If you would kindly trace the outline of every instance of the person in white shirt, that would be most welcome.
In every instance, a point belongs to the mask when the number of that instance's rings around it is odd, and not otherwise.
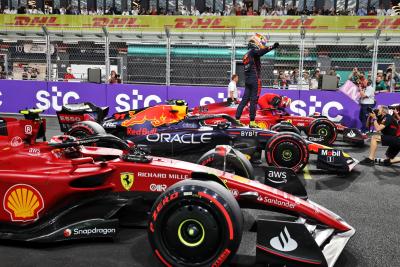
[[[228,104],[230,104],[235,103],[238,98],[238,96],[237,83],[239,78],[237,74],[233,74],[231,78],[231,81],[228,86],[228,100],[227,98]]]

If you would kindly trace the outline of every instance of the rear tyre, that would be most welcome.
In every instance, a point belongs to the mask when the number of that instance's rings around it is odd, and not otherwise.
[[[79,139],[94,135],[105,134],[106,134],[106,132],[103,127],[99,124],[93,121],[82,121],[84,122],[79,122],[74,124],[71,128],[66,134],[69,135],[73,136]]]
[[[335,124],[327,119],[316,119],[309,125],[307,133],[309,135],[317,135],[323,138],[323,139],[320,143],[326,145],[330,145],[334,143],[337,137],[337,129]]]
[[[243,218],[239,205],[231,193],[221,185],[212,181],[186,180],[177,183],[166,190],[155,202],[151,210],[149,223],[148,234],[151,246],[159,260],[167,266],[182,267],[194,267],[219,266],[230,261],[236,252],[240,243],[242,234]]]
[[[283,132],[275,135],[267,142],[265,151],[266,161],[269,165],[280,167],[284,167],[289,168],[296,172],[300,171],[307,165],[309,158],[309,153],[307,145],[303,139],[298,135],[293,133]]]
[[[244,177],[248,179],[254,180],[254,170],[250,162],[243,153],[237,150],[232,148],[232,149],[226,156],[226,162],[225,171],[240,176]],[[197,162],[197,164],[221,170],[225,169],[224,168],[224,157],[218,154],[214,148],[201,156]]]

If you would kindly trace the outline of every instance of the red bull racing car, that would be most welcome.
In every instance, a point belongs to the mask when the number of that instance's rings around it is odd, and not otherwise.
[[[128,140],[138,145],[146,145],[154,155],[172,156],[213,167],[218,167],[217,154],[214,148],[218,145],[228,145],[233,147],[233,152],[237,151],[236,155],[244,154],[253,162],[261,158],[263,151],[265,155],[265,161],[271,166],[290,168],[297,172],[301,170],[307,165],[310,154],[318,154],[317,168],[337,172],[350,172],[358,162],[347,154],[339,150],[335,150],[320,144],[305,140],[298,134],[289,132],[279,133],[264,129],[254,129],[240,126],[232,117],[220,114],[202,115],[192,115],[187,113],[188,109],[186,103],[182,101],[173,101],[169,103],[140,109],[117,113],[106,119],[108,108],[101,108],[89,103],[64,105],[61,111],[57,113],[60,123],[61,131],[68,134],[79,138],[91,135],[108,133],[116,136],[124,140]],[[230,166],[235,173],[250,178],[245,172],[239,170],[243,164],[243,160],[239,160]],[[205,123],[213,120],[222,121],[215,124]]]
[[[277,131],[290,131],[299,133],[303,132],[307,135],[309,140],[315,142],[327,145],[333,144],[337,139],[340,133],[343,137],[342,141],[358,146],[362,146],[366,138],[357,128],[349,128],[339,123],[332,122],[327,118],[318,114],[314,114],[309,117],[291,115],[284,110],[272,108],[262,109],[258,108],[255,121],[260,128],[269,129]],[[191,114],[226,114],[234,117],[237,109],[238,103],[233,103],[224,102],[200,106],[193,109]],[[247,106],[243,112],[241,119],[241,123],[248,125],[250,121],[249,116],[249,110]],[[208,121],[214,123],[217,121]]]
[[[307,199],[303,199],[270,187],[259,181],[255,181],[200,165],[159,157],[151,157],[116,137],[108,135],[100,135],[79,140],[69,136],[55,136],[48,142],[37,142],[43,121],[35,110],[26,110],[24,120],[1,119],[0,152],[0,198],[2,205],[0,212],[0,239],[35,243],[100,238],[114,238],[125,219],[135,220],[143,215],[148,218],[147,224],[148,238],[155,256],[166,266],[219,266],[228,265],[238,257],[237,252],[244,239],[254,252],[254,263],[299,266],[333,266],[355,230],[338,215]],[[244,223],[242,207],[264,211],[265,215],[270,211],[279,212],[280,218],[257,217],[250,225]],[[120,149],[83,146],[106,140],[117,145]]]

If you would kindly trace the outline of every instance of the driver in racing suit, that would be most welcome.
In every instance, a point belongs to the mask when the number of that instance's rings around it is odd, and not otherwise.
[[[271,93],[267,93],[260,97],[258,101],[258,105],[260,106],[260,109],[276,109],[283,110],[290,105],[291,101],[289,97]]]
[[[279,43],[274,43],[274,45],[268,47],[266,46],[267,38],[260,34],[256,34],[250,38],[248,45],[248,52],[244,55],[243,60],[245,76],[245,91],[242,99],[237,109],[235,118],[239,122],[241,116],[244,108],[250,100],[250,127],[257,127],[255,120],[257,101],[260,93],[261,87],[261,63],[260,58],[271,50],[276,49],[279,45]]]

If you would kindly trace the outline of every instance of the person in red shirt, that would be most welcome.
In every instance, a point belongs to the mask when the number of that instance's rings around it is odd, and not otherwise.
[[[259,105],[261,109],[280,109],[282,110],[289,106],[291,102],[291,100],[289,97],[271,93],[266,93],[258,99],[258,105]]]
[[[74,75],[72,73],[72,69],[73,68],[69,67],[68,66],[67,71],[64,75],[64,80],[76,79]]]

